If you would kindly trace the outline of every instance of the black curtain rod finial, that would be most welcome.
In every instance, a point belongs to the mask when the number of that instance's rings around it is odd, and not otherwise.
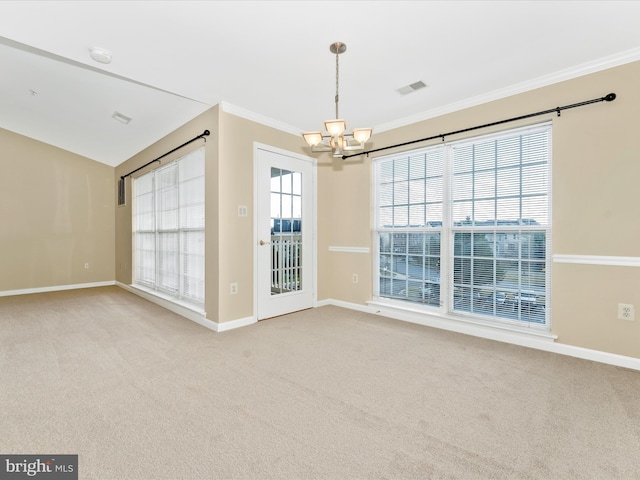
[[[210,135],[210,130],[204,130],[203,133],[197,136],[177,147],[155,159],[150,161],[144,165],[143,165],[128,173],[120,177],[123,179],[142,169],[151,164],[155,162],[159,162],[163,158],[174,152],[191,143],[201,138],[202,138],[206,141],[204,137]]]
[[[616,99],[617,95],[614,93],[610,93],[604,97],[604,101],[610,102]]]

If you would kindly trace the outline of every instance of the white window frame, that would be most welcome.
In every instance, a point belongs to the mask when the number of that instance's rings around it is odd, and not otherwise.
[[[205,234],[204,213],[205,191],[204,184],[205,180],[204,171],[204,147],[201,147],[163,166],[133,178],[132,185],[132,245],[133,285],[161,297],[195,310],[200,311],[204,306],[204,238]],[[195,158],[201,165],[202,174],[189,179],[201,182],[202,198],[198,198],[196,203],[202,212],[198,220],[198,225],[185,226],[184,221],[178,220],[177,227],[163,228],[159,226],[158,216],[161,212],[158,205],[156,181],[156,176],[169,168],[177,168],[176,174],[177,202],[178,218],[187,211],[190,205],[181,206],[179,195],[180,186],[183,181],[179,176],[181,161]],[[161,272],[159,267],[161,254],[160,241],[161,235],[168,233],[177,235],[178,248],[176,252],[177,272],[177,288],[164,287],[160,278]],[[189,252],[184,241],[184,236],[190,233],[201,234],[202,244],[201,262],[194,267],[198,275],[194,277],[196,282],[201,281],[201,286],[198,290],[198,294],[189,293],[186,287],[187,275],[185,265],[185,259]],[[152,184],[153,221],[151,227],[144,229],[138,229],[138,219],[136,183],[144,178],[150,179]],[[153,271],[150,275],[151,279],[143,279],[138,276],[139,265],[140,261],[137,257],[136,235],[141,233],[154,236],[153,249],[154,260]],[[193,261],[192,254],[189,260]]]
[[[544,123],[488,134],[376,158],[372,161],[373,223],[373,303],[413,311],[435,314],[442,317],[460,318],[481,324],[491,324],[544,331],[551,331],[551,256],[552,236],[551,225],[552,199],[551,195],[552,185],[551,171],[552,163],[552,139],[551,122]],[[467,143],[479,143],[517,135],[532,133],[538,131],[548,131],[547,172],[547,191],[546,196],[548,204],[546,225],[538,225],[531,228],[545,233],[545,290],[546,304],[544,310],[544,323],[539,323],[496,316],[487,316],[456,310],[453,305],[454,233],[461,230],[460,226],[454,227],[452,220],[452,179],[453,147]],[[446,152],[444,162],[443,208],[442,228],[428,227],[419,229],[413,228],[394,228],[388,229],[379,226],[379,166],[381,162],[424,153],[437,148],[444,148]],[[380,295],[380,261],[381,257],[380,244],[380,233],[392,233],[413,232],[440,233],[440,305],[435,306],[404,300],[397,297]],[[524,225],[511,227],[497,226],[492,230],[511,233],[527,232],[528,228]]]

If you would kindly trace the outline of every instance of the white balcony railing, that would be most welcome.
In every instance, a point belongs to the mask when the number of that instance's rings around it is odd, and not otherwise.
[[[294,233],[290,234],[279,234],[271,236],[271,295],[301,290],[302,288],[302,237],[300,233]]]

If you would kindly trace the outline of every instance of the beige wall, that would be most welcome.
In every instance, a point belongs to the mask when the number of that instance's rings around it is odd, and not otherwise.
[[[614,92],[619,96],[613,103],[600,103],[565,111],[558,117],[554,114],[502,126],[502,129],[549,120],[553,121],[553,223],[552,252],[556,254],[640,257],[640,188],[640,136],[637,132],[640,107],[640,62],[633,63],[485,104],[387,132],[374,134],[371,149],[403,142],[595,98]],[[559,342],[629,356],[640,357],[640,318],[634,322],[617,320],[617,303],[634,303],[640,316],[640,268],[554,263],[552,270],[552,330]],[[318,262],[321,267],[319,299],[330,298],[360,304],[371,297],[371,254],[328,252],[328,246],[371,246],[371,158],[320,169],[320,222]],[[361,284],[352,285],[352,273],[360,273]],[[496,128],[473,132],[480,135]]]
[[[372,249],[371,210],[371,196],[370,161],[362,158],[351,159],[344,162],[340,159],[335,159],[324,153],[319,159],[318,170],[318,254],[319,285],[318,300],[335,299],[361,304],[371,299],[372,283],[372,259],[371,254],[358,253],[330,252],[329,247],[355,247]],[[358,284],[353,283],[353,274],[358,274]]]
[[[302,148],[304,143],[300,137],[253,122],[237,116],[222,112],[220,120],[220,206],[219,210],[220,234],[220,268],[218,273],[220,282],[219,301],[219,322],[251,317],[254,313],[253,297],[254,297],[253,260],[255,249],[253,242],[254,205],[253,179],[254,146],[255,142],[283,149],[296,154],[305,154]],[[238,217],[238,208],[241,204],[248,207],[248,217]],[[230,286],[232,282],[238,283],[238,294],[230,295]]]
[[[113,168],[43,143],[4,130],[0,130],[0,233],[0,292],[109,281],[114,279],[114,215],[115,195],[113,183]],[[86,262],[89,268],[83,268]]]
[[[126,207],[115,207],[117,178],[208,129],[212,132],[206,144],[206,317],[219,323],[253,316],[253,291],[253,167],[254,141],[300,154],[310,155],[301,138],[224,112],[216,106],[114,169],[90,160],[5,131],[0,131],[0,165],[4,173],[0,177],[1,259],[0,291],[115,280],[131,284],[131,230],[130,185]],[[619,96],[613,103],[600,103],[515,123],[502,129],[549,120],[553,122],[553,226],[552,249],[553,254],[640,257],[639,190],[636,185],[640,176],[640,137],[637,133],[637,113],[640,109],[640,61],[385,132],[374,133],[371,149],[594,98],[613,92]],[[330,247],[366,247],[373,251],[371,220],[371,159],[364,156],[343,162],[324,154],[318,156],[318,300],[333,299],[363,305],[372,298],[372,253],[329,252]],[[552,266],[552,331],[562,343],[640,358],[640,317],[634,322],[617,320],[617,303],[634,303],[640,316],[640,268],[557,263]],[[201,145],[196,142],[162,161],[167,162]],[[248,217],[238,217],[238,205],[248,206]],[[229,283],[238,282],[238,295],[230,295]],[[353,284],[353,274],[357,274],[360,282]]]

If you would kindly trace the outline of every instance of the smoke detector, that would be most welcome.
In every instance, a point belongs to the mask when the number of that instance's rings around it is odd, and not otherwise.
[[[94,47],[89,49],[91,58],[98,63],[107,64],[111,63],[112,59],[112,54],[108,50],[98,47]]]

